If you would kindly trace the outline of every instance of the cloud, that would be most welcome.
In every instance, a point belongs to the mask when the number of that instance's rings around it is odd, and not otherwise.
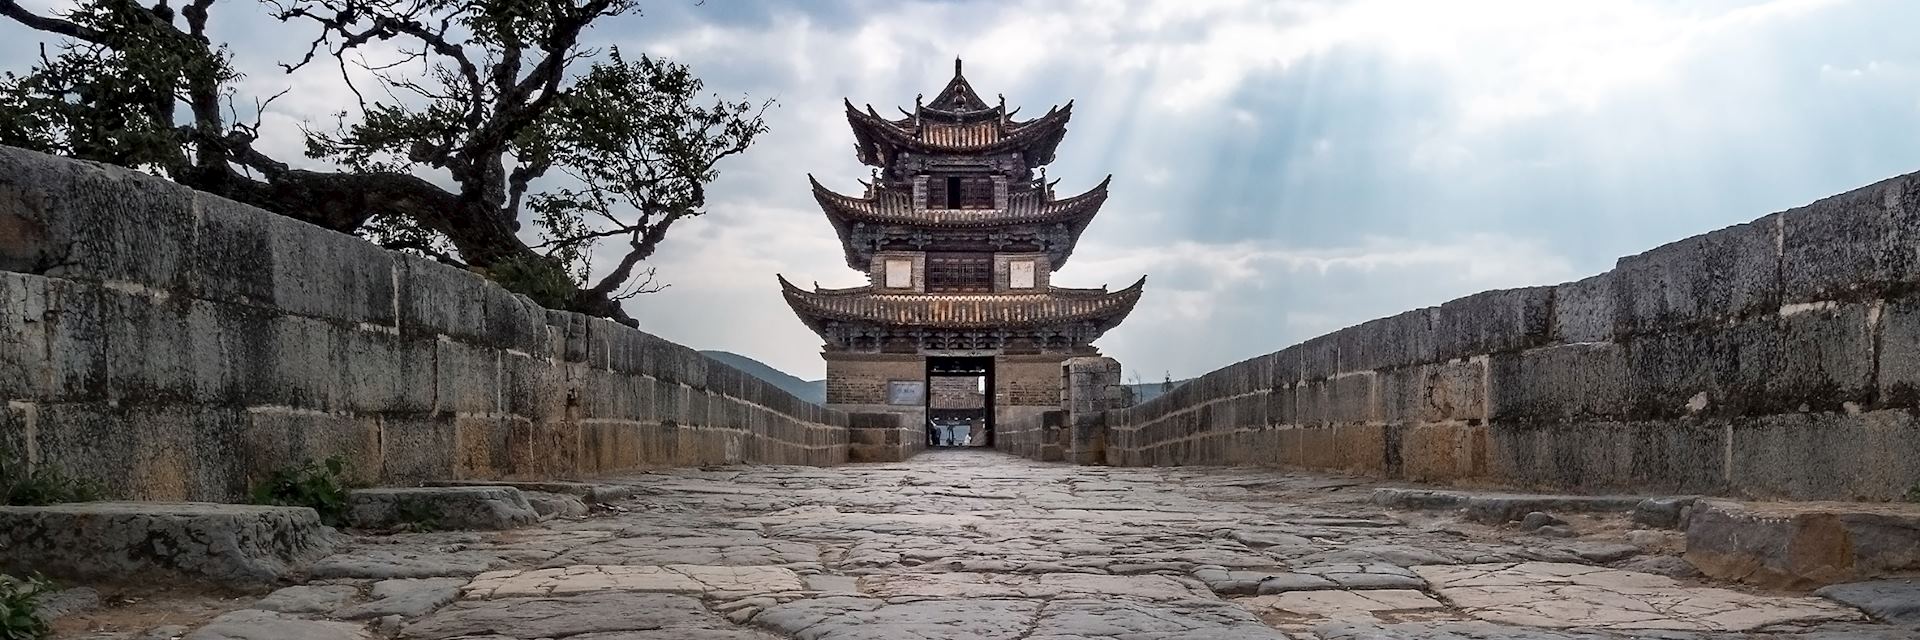
[[[778,99],[768,134],[748,153],[721,165],[708,216],[678,225],[651,264],[673,288],[629,303],[645,329],[692,346],[743,352],[808,378],[821,375],[820,342],[786,308],[772,274],[837,287],[865,282],[843,264],[836,237],[806,192],[805,173],[846,192],[870,170],[855,161],[840,98],[888,110],[940,89],[960,54],[977,89],[1034,113],[1075,99],[1074,121],[1049,174],[1072,192],[1114,173],[1112,196],[1058,281],[1067,286],[1122,286],[1147,273],[1147,294],[1131,318],[1097,344],[1133,371],[1192,375],[1344,326],[1490,288],[1553,283],[1604,270],[1615,258],[1920,167],[1920,41],[1907,33],[1920,18],[1920,5],[1898,0],[1591,0],[1567,3],[1526,0],[1011,0],[996,2],[837,0],[803,3],[742,1],[648,5],[646,17],[617,19],[590,32],[596,43],[688,62],[718,95]],[[265,95],[292,88],[267,116],[264,144],[289,160],[299,157],[299,123],[321,124],[354,101],[335,69],[324,65],[287,77],[271,65],[298,57],[307,33],[274,23],[250,5],[216,9],[216,28],[248,75],[243,92]],[[31,38],[0,37],[0,63],[23,69],[34,55]],[[0,35],[27,33],[0,23]]]

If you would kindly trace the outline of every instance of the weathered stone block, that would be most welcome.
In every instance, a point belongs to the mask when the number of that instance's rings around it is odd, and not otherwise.
[[[454,452],[462,452],[455,419],[449,416],[410,416],[388,415],[377,417],[380,433],[380,462],[383,476],[388,482],[409,483],[432,479],[440,479],[456,477],[459,466]]]
[[[1516,521],[1533,512],[1563,513],[1574,512],[1624,512],[1632,510],[1642,498],[1635,496],[1586,496],[1539,494],[1486,494],[1469,496],[1464,507],[1465,519],[1486,524],[1499,524]]]
[[[1621,258],[1613,272],[1617,330],[1628,333],[1646,333],[1768,310],[1779,305],[1778,218],[1770,217],[1670,243],[1639,255]]]
[[[1623,422],[1613,421],[1585,421],[1553,424],[1495,422],[1487,432],[1489,476],[1505,484],[1552,487],[1580,491],[1660,491],[1705,493],[1724,489],[1725,451],[1724,424],[1684,421]]]
[[[1567,343],[1610,341],[1616,336],[1621,323],[1619,303],[1623,294],[1619,291],[1621,280],[1612,270],[1592,277],[1556,286],[1554,290],[1554,308],[1552,335],[1554,340]]]
[[[429,487],[361,489],[349,492],[346,520],[350,526],[371,529],[388,529],[408,525],[422,525],[436,529],[504,530],[538,522],[539,515],[518,489],[504,486],[462,486],[458,487]]]
[[[273,583],[332,551],[334,533],[321,524],[316,513],[308,508],[195,503],[72,503],[45,507],[0,507],[0,568],[16,576],[37,571],[59,578],[127,583],[203,582],[225,586],[253,586]]]
[[[348,477],[362,483],[373,483],[382,480],[382,456],[381,427],[377,418],[267,407],[246,411],[245,456],[247,486],[261,483],[275,471],[338,455],[348,462]]]
[[[51,326],[48,310],[48,279],[40,276],[0,271],[0,399],[17,398],[44,398],[52,395],[52,365],[47,356]]]
[[[482,276],[416,256],[398,255],[396,263],[400,280],[399,310],[401,332],[408,335],[432,336],[437,334],[470,341],[483,341],[487,339],[487,299],[504,295],[510,295],[488,281]]]
[[[1920,182],[1912,175],[1897,177],[1778,214],[1781,220],[1783,305],[1828,300],[1862,300],[1874,297],[1898,283],[1915,281],[1920,272]]]
[[[1733,487],[1744,495],[1763,498],[1816,499],[1899,500],[1920,481],[1920,423],[1907,410],[1884,410],[1859,414],[1829,413],[1776,415],[1736,419],[1731,430],[1729,478]]]
[[[1840,410],[1848,402],[1864,406],[1874,397],[1874,340],[1869,316],[1875,313],[1867,304],[1852,303],[1830,308],[1813,309],[1782,315],[1779,319],[1777,357],[1767,378],[1766,397],[1772,400],[1769,406],[1777,411]]]
[[[1551,329],[1553,288],[1549,287],[1526,288],[1489,291],[1457,299],[1441,305],[1433,314],[1433,320],[1436,358],[1452,359],[1496,352],[1518,350],[1547,343]]]
[[[273,288],[272,303],[278,309],[295,314],[354,323],[396,326],[397,285],[400,269],[394,254],[361,240],[280,216],[266,216],[268,249],[275,257],[260,268],[271,271]]]
[[[1618,418],[1626,416],[1628,405],[1627,357],[1620,345],[1604,342],[1590,342],[1537,348],[1518,353],[1495,354],[1488,364],[1490,416],[1495,422],[1516,421],[1550,422]]]
[[[450,340],[440,340],[435,343],[436,391],[435,412],[461,415],[476,414],[492,414],[502,411],[500,360],[502,356],[499,352]]]
[[[1920,408],[1920,298],[1909,297],[1887,301],[1878,318],[1880,337],[1876,368],[1879,402],[1885,406],[1909,408]]]
[[[274,304],[276,261],[289,258],[276,256],[271,231],[278,217],[253,207],[205,193],[196,193],[193,203],[196,210],[194,242],[191,247],[193,270],[190,275],[192,295],[212,301],[269,306]]]
[[[193,191],[160,177],[99,163],[75,161],[9,147],[0,149],[0,270],[88,281],[132,283],[147,288],[185,291],[193,268],[190,251],[194,230]]]
[[[145,500],[234,500],[246,494],[244,421],[236,409],[176,404],[156,405],[126,403],[91,402],[42,404],[34,407],[38,458],[66,473],[99,481],[109,496]]]
[[[1920,506],[1847,503],[1745,503],[1705,499],[1696,504],[1687,529],[1686,559],[1708,576],[1774,588],[1803,589],[1920,570]]]

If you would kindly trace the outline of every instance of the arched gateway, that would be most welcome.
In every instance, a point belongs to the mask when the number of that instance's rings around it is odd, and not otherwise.
[[[902,413],[921,424],[950,426],[966,438],[928,428],[932,444],[991,445],[994,422],[1059,408],[1063,360],[1099,354],[1091,343],[1132,311],[1146,279],[1120,291],[1051,287],[1049,275],[1065,264],[1077,240],[1106,199],[1108,180],[1079,195],[1059,199],[1040,168],[1052,162],[1073,104],[1021,121],[1003,104],[987,105],[967,82],[956,59],[954,77],[938,95],[895,120],[845,104],[860,161],[876,168],[861,197],[839,194],[812,180],[813,193],[842,241],[848,266],[869,274],[870,284],[853,288],[804,290],[781,278],[786,300],[799,317],[825,340],[828,406],[849,411]]]

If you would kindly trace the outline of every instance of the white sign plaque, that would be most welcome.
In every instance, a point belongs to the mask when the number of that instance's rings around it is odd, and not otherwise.
[[[913,287],[912,278],[912,261],[905,259],[887,259],[885,263],[885,287],[890,288],[909,288]]]
[[[1031,260],[1016,260],[1009,263],[1009,287],[1015,289],[1030,289],[1035,288],[1035,262]]]

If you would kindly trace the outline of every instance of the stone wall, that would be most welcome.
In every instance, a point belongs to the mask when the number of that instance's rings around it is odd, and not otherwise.
[[[101,480],[114,496],[144,499],[233,500],[268,471],[308,459],[344,453],[362,481],[396,484],[435,479],[570,477],[653,466],[743,462],[830,464],[846,461],[846,414],[801,401],[741,371],[712,362],[691,349],[604,320],[544,309],[469,272],[402,254],[130,171],[0,147],[0,426],[0,446],[30,462]]]
[[[1265,465],[1351,471],[1409,480],[1585,491],[1701,492],[1767,498],[1894,500],[1920,480],[1920,178],[1911,174],[1622,259],[1607,273],[1562,285],[1486,292],[1349,328],[1215,371],[1154,400],[1111,416],[1107,459],[1125,465],[1209,464]]]

